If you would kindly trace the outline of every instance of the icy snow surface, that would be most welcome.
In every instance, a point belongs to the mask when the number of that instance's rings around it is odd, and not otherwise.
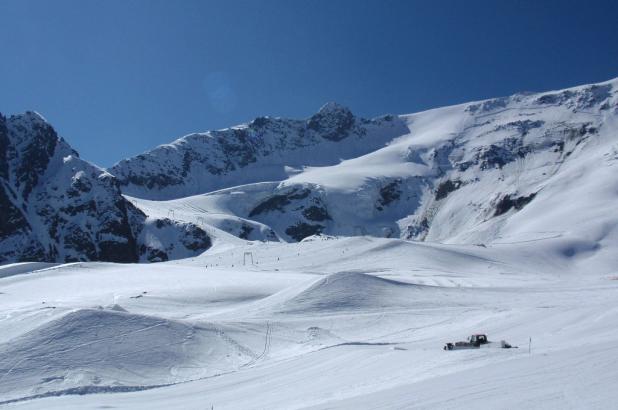
[[[8,408],[148,408],[284,409],[303,408],[460,408],[469,405],[478,408],[608,408],[618,396],[612,386],[618,378],[618,282],[614,275],[600,274],[594,262],[577,265],[567,256],[556,256],[550,247],[540,243],[483,247],[413,243],[401,239],[357,238],[313,238],[297,244],[250,242],[217,248],[193,259],[147,265],[84,263],[45,267],[33,264],[33,270],[0,278],[0,398]],[[474,332],[486,332],[492,340],[507,340],[520,348],[442,351],[444,342],[459,340]]]

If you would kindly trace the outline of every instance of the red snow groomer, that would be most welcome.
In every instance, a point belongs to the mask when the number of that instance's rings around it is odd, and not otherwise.
[[[467,341],[463,341],[452,343],[450,342],[445,344],[443,348],[445,350],[476,349],[479,348],[483,345],[489,345],[494,344],[494,342],[490,342],[485,334],[474,334],[469,336]],[[500,348],[512,348],[512,346],[504,340],[500,342]]]

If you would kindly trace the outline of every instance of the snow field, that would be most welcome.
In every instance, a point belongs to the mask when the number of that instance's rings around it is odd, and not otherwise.
[[[593,266],[588,274],[581,273],[573,259],[591,260],[584,255],[543,258],[547,246],[501,245],[490,247],[419,244],[398,240],[360,237],[356,238],[313,238],[298,244],[258,243],[222,246],[197,258],[151,265],[75,264],[0,278],[1,330],[12,333],[0,346],[0,396],[9,408],[171,408],[332,408],[459,408],[463,403],[483,408],[605,408],[616,397],[609,386],[615,379],[618,308],[614,306],[618,291],[617,282]],[[459,340],[474,332],[486,332],[492,341],[506,340],[520,348],[508,350],[492,348],[452,352],[442,351],[444,342]],[[250,248],[257,264],[242,265],[242,254]],[[532,352],[528,353],[528,338],[532,337]],[[573,271],[563,268],[573,262]]]

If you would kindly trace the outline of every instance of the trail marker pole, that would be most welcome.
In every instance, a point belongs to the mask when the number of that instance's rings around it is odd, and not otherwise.
[[[531,354],[531,336],[529,339],[529,354]]]
[[[251,265],[254,265],[253,253],[251,252],[244,252],[243,257],[243,265],[246,265],[246,260],[248,255],[249,256],[251,260]]]

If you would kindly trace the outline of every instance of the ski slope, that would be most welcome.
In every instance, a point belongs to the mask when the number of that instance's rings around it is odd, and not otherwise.
[[[342,408],[459,408],[468,405],[478,408],[609,408],[618,395],[612,387],[618,377],[618,306],[618,280],[602,263],[584,255],[548,257],[548,247],[534,243],[486,246],[434,244],[366,237],[341,238],[311,237],[298,244],[264,242],[216,243],[212,250],[196,258],[148,265],[125,265],[89,262],[52,266],[32,265],[32,270],[10,266],[0,268],[0,406],[8,408],[84,409],[117,408],[261,409]],[[484,349],[448,352],[441,350],[444,342],[459,340],[474,332],[486,332],[491,340],[507,340],[519,349]]]
[[[618,220],[616,216],[618,148],[618,78],[602,83],[540,93],[527,93],[398,116],[386,116],[370,120],[354,117],[348,109],[331,103],[306,120],[261,117],[246,125],[188,136],[117,164],[108,171],[97,169],[114,189],[114,205],[134,219],[136,231],[120,249],[134,251],[131,261],[165,261],[153,264],[78,261],[115,260],[116,253],[0,265],[0,408],[15,409],[360,409],[514,409],[604,409],[616,407],[618,372]],[[444,352],[443,343],[462,340],[472,333],[486,333],[491,341],[507,340],[516,349],[485,348]],[[3,244],[14,261],[21,252],[17,234]],[[46,198],[11,210],[46,206]],[[82,186],[70,168],[59,168],[67,177]],[[34,188],[46,174],[34,173],[31,182]],[[67,224],[81,221],[80,210],[67,219]],[[13,133],[32,145],[26,133]],[[35,226],[47,235],[49,226]]]

